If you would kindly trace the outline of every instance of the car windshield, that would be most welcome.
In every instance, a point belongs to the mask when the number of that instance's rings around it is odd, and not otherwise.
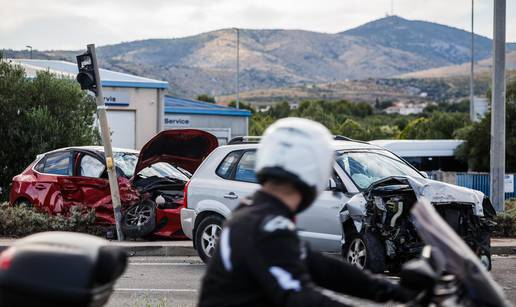
[[[168,163],[164,162],[159,162],[145,168],[138,173],[138,176],[142,178],[147,178],[155,176],[158,177],[165,177],[171,179],[177,179],[183,181],[188,181],[189,177],[184,173]]]
[[[138,160],[138,156],[136,153],[120,152],[114,152],[113,157],[115,161],[115,165],[122,170],[122,171],[127,178],[129,178],[133,177],[135,168]]]
[[[363,190],[369,187],[372,183],[390,176],[408,176],[421,178],[423,176],[413,168],[397,157],[387,151],[353,151],[349,152],[338,152],[336,160],[338,164],[348,175],[359,189]]]

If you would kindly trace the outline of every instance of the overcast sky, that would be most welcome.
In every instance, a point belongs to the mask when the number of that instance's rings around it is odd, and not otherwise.
[[[23,49],[27,45],[32,45],[36,49],[82,49],[88,42],[102,45],[149,38],[167,38],[182,37],[222,28],[235,27],[261,29],[265,28],[300,29],[333,33],[342,31],[385,16],[390,10],[391,4],[390,0],[194,0],[0,0],[0,49],[5,48]],[[430,21],[469,30],[471,0],[394,0],[394,13],[404,18]],[[492,38],[492,0],[475,0],[476,32]],[[516,0],[507,0],[507,41],[516,41]]]

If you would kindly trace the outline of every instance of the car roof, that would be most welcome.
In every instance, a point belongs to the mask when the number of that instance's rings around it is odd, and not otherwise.
[[[42,155],[45,155],[50,153],[62,151],[67,150],[91,151],[99,153],[104,153],[104,147],[102,146],[73,146],[69,147],[66,147],[57,149],[43,153]],[[117,147],[113,148],[113,152],[120,152],[137,154],[140,152],[138,151],[133,149],[121,148],[115,148]]]
[[[366,142],[358,141],[335,140],[332,142],[335,150],[358,150],[362,149],[367,150],[385,150],[385,148],[372,144]],[[241,144],[224,145],[219,147],[219,149],[253,149],[258,147],[260,143],[239,143]]]

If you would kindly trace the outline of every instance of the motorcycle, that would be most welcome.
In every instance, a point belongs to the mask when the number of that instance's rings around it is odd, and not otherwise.
[[[82,306],[87,307],[103,306],[109,299],[116,281],[123,273],[127,265],[127,255],[121,248],[109,245],[106,240],[86,234],[59,232],[47,232],[32,235],[19,240],[0,254],[0,306],[19,307],[25,306],[46,307]]]
[[[408,262],[404,265],[400,274],[400,284],[418,294],[413,301],[406,306],[495,306],[508,307],[513,305],[507,300],[501,288],[495,281],[478,258],[466,244],[440,216],[430,203],[424,199],[417,202],[411,210],[413,220],[419,235],[427,245],[424,249],[420,258]]]

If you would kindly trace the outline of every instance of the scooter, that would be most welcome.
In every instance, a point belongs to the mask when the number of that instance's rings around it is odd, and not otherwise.
[[[471,250],[440,216],[428,201],[423,200],[415,204],[411,211],[418,233],[427,245],[424,249],[420,258],[408,262],[404,265],[400,274],[400,284],[406,288],[418,293],[413,301],[406,306],[493,306],[508,307],[513,305],[507,300],[500,286],[496,283],[475,254]]]
[[[29,236],[19,240],[0,254],[0,306],[17,307],[27,306],[36,307],[54,307],[75,306],[94,307],[106,304],[113,290],[114,283],[123,274],[127,265],[127,255],[121,248],[109,245],[106,240],[86,234],[59,232],[47,232]]]

